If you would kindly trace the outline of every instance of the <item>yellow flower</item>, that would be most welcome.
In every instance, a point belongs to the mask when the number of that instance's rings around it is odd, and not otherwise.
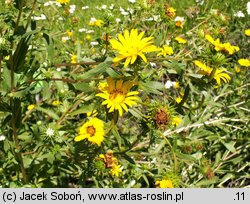
[[[71,63],[77,63],[77,54],[76,56],[75,54],[71,56]]]
[[[174,82],[173,87],[176,89],[180,88],[180,83],[178,82]]]
[[[240,73],[241,71],[240,67],[237,66],[234,68],[236,73]]]
[[[35,108],[35,105],[34,104],[30,104],[27,108],[29,111]]]
[[[205,35],[205,37],[213,46],[214,44],[214,49],[217,51],[223,51],[229,54],[230,55],[231,55],[240,50],[241,49],[237,46],[234,46],[229,43],[221,43],[219,38],[215,40],[209,35]]]
[[[86,37],[86,40],[91,40],[92,36],[91,38],[91,35],[86,35],[85,39]]]
[[[60,105],[60,101],[58,100],[54,100],[52,103],[53,106],[59,106]]]
[[[113,151],[109,150],[106,154],[100,154],[99,157],[100,158],[104,161],[106,168],[111,168],[111,175],[118,177],[120,172],[122,172],[121,167],[121,165],[118,165],[118,160],[117,158],[113,156]]]
[[[155,184],[157,188],[174,188],[172,181],[168,179],[168,180],[155,181],[157,182]]]
[[[69,30],[66,31],[68,37],[70,38],[73,34],[73,32]]]
[[[69,3],[70,0],[55,0],[61,4],[65,4]]]
[[[176,9],[175,9],[172,7],[167,7],[165,10],[165,14],[171,18],[175,17],[176,13]]]
[[[89,23],[90,26],[96,26],[101,27],[103,23],[103,21],[99,19],[98,20],[94,18],[95,19],[92,19]]]
[[[248,30],[245,30],[245,35],[250,36],[250,29],[246,29]]]
[[[172,118],[171,123],[173,125],[178,126],[182,121],[180,117],[175,116],[175,117]]]
[[[185,39],[180,37],[176,37],[175,39],[179,44],[183,44],[187,43],[187,39],[186,41]]]
[[[164,44],[163,48],[159,48],[160,53],[157,54],[157,56],[159,56],[163,55],[165,58],[167,54],[168,55],[172,55],[174,53],[172,47],[165,45]]]
[[[111,171],[111,175],[114,176],[118,177],[120,172],[122,172],[121,167],[121,165],[116,165],[116,164],[112,167]]]
[[[111,38],[110,43],[113,49],[118,51],[119,55],[113,59],[113,63],[117,63],[125,59],[126,59],[125,62],[124,67],[126,67],[130,64],[133,64],[136,60],[138,56],[142,58],[144,62],[148,62],[144,54],[146,52],[152,52],[157,51],[157,47],[153,45],[152,46],[153,41],[153,37],[149,37],[143,38],[144,32],[141,32],[138,36],[138,30],[136,29],[132,29],[131,31],[125,30],[124,35],[120,34],[118,34],[118,40],[112,39]]]
[[[226,83],[228,83],[230,81],[231,77],[226,73],[224,69],[216,69],[213,76],[213,79],[215,79],[219,87],[221,84],[221,80],[222,80]],[[196,66],[198,66],[201,70],[198,72],[200,73],[207,76],[211,76],[210,75],[212,72],[214,70],[201,62],[197,60],[194,61],[194,62]]]
[[[185,18],[183,17],[178,16],[173,20],[176,22],[176,26],[182,28],[183,28],[184,22],[185,22]]]
[[[109,77],[106,84],[102,83],[100,85],[99,90],[103,93],[96,94],[96,96],[98,96],[106,100],[102,102],[102,105],[107,105],[107,108],[109,108],[109,112],[114,112],[112,111],[117,110],[119,111],[119,115],[121,116],[123,115],[123,111],[124,109],[127,113],[128,111],[128,107],[126,106],[132,107],[132,106],[137,104],[136,102],[139,98],[134,95],[138,95],[139,91],[129,91],[135,84],[132,82],[128,81],[124,82],[123,80],[119,80],[115,82],[114,79],[113,79]]]
[[[175,97],[175,101],[179,104],[182,100],[182,98],[181,97],[177,97],[176,99]]]
[[[104,131],[104,125],[103,121],[97,118],[92,118],[87,122],[82,125],[79,130],[78,134],[79,135],[75,137],[74,140],[75,141],[77,142],[86,139],[84,138],[88,139],[89,142],[96,144],[99,146],[100,146],[104,139],[105,132]]]
[[[249,67],[250,65],[250,60],[248,59],[239,59],[238,62],[241,66]]]

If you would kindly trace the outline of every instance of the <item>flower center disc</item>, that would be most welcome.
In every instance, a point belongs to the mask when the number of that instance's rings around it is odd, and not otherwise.
[[[94,136],[96,131],[94,127],[92,126],[88,126],[87,129],[87,133],[90,134],[91,137]]]
[[[123,103],[125,99],[125,96],[122,92],[117,91],[113,92],[110,96],[110,100],[112,100],[115,104],[119,104]]]

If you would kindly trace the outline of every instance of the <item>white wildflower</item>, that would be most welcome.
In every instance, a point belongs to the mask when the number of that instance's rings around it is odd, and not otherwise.
[[[55,132],[52,128],[48,127],[50,128],[47,128],[46,133],[46,135],[50,137],[53,136],[54,136],[54,132]]]
[[[6,138],[4,135],[0,135],[0,141],[4,141]]]
[[[239,11],[235,14],[233,15],[240,18],[242,17],[245,17],[244,13],[242,11]]]
[[[82,10],[86,10],[89,9],[89,6],[84,6],[83,5]]]
[[[76,6],[77,5],[70,5],[69,13],[70,12],[72,14],[75,12]]]
[[[98,42],[94,41],[89,43],[93,46],[100,44]]]

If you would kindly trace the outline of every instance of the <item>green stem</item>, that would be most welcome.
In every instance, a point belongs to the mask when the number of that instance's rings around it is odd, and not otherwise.
[[[17,160],[18,162],[19,160],[19,165],[22,175],[23,182],[26,183],[28,182],[26,171],[24,167],[23,159],[21,153],[21,148],[19,144],[18,135],[17,137],[16,116],[15,118],[16,110],[15,105],[16,105],[14,100],[11,96],[10,101],[10,105],[12,108],[12,136],[15,143],[15,153]],[[10,53],[10,57],[11,75],[11,91],[12,93],[15,89],[15,69],[13,59],[13,55],[11,51]],[[15,26],[14,33],[15,36],[17,29],[18,31],[18,26],[20,21],[23,9],[24,1],[22,1],[22,3],[20,7],[19,12]],[[12,40],[11,46],[11,50],[13,50],[14,44],[14,43]],[[18,104],[19,106],[21,105],[19,104]]]
[[[27,31],[28,26],[30,23],[32,15],[35,9],[35,7],[37,0],[34,0],[31,11],[28,17],[26,27],[25,26],[25,31]]]

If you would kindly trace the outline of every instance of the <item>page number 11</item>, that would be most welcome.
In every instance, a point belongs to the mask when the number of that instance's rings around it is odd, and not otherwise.
[[[239,192],[236,193],[237,198],[233,200],[243,200],[244,202],[244,192],[241,193]]]

